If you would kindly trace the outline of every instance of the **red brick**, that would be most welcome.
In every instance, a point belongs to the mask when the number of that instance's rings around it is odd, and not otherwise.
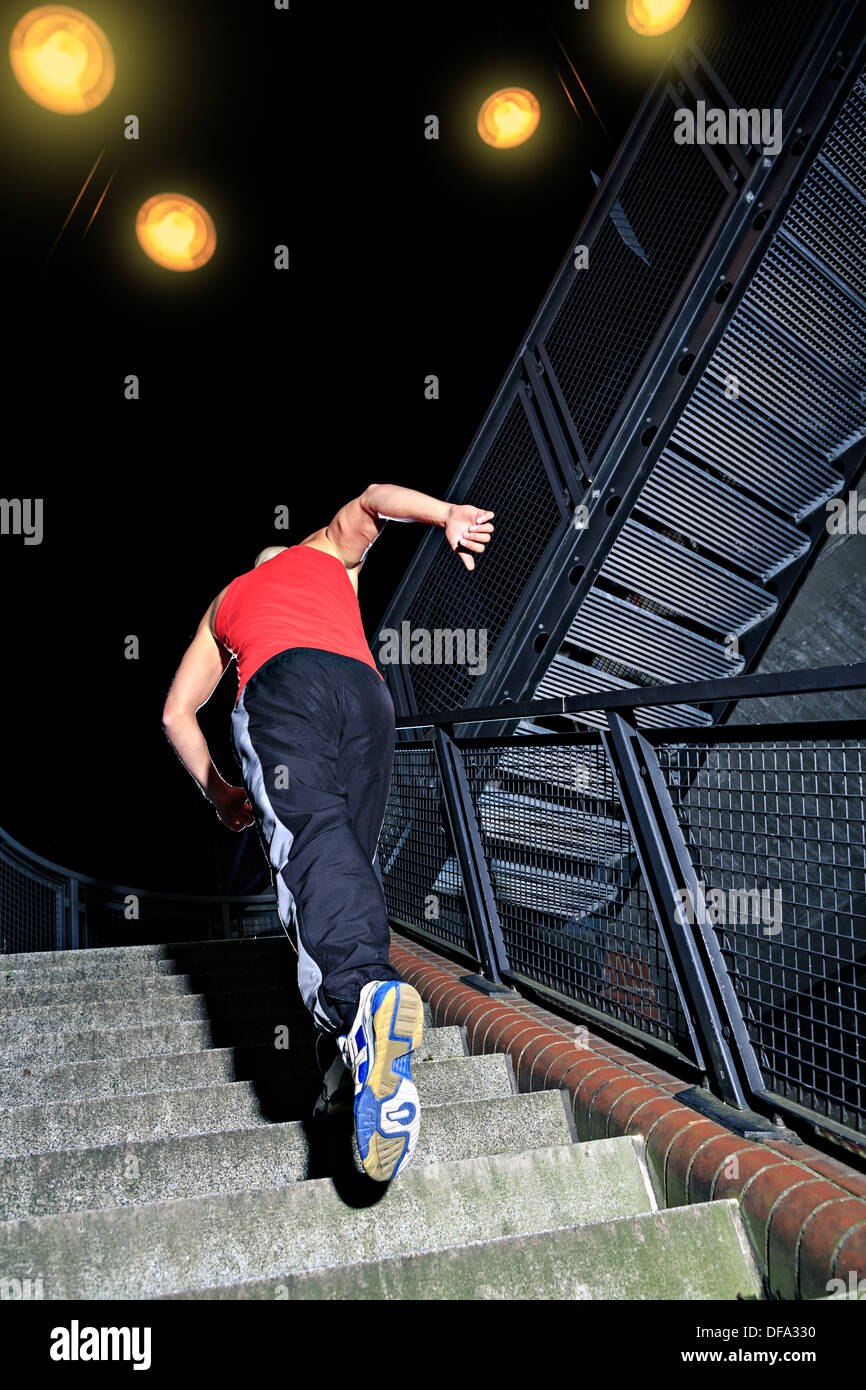
[[[493,1019],[488,1029],[484,1031],[481,1039],[483,1052],[490,1053],[498,1050],[498,1041],[506,1029],[513,1026],[515,1019],[515,1013],[510,1007],[504,1006],[500,1010],[498,1016]],[[481,1037],[482,1029],[476,1036]]]
[[[747,1142],[739,1139],[735,1136],[725,1134],[713,1139],[703,1145],[694,1157],[688,1177],[688,1200],[693,1203],[708,1201],[712,1199],[714,1183],[719,1172],[736,1156],[750,1151],[751,1147]]]
[[[571,1051],[568,1042],[549,1030],[545,1030],[544,1035],[539,1037],[537,1046],[532,1049],[526,1048],[521,1056],[520,1065],[526,1075],[526,1084],[521,1088],[529,1091],[539,1091],[545,1089],[545,1080],[547,1071],[555,1057]]]
[[[667,1193],[667,1180],[666,1176],[668,1151],[674,1139],[684,1131],[699,1123],[705,1123],[694,1111],[682,1106],[677,1106],[666,1115],[659,1118],[649,1131],[645,1133],[648,1159],[657,1175],[663,1190]]]
[[[810,1182],[808,1174],[794,1164],[778,1158],[770,1167],[752,1177],[747,1183],[741,1194],[740,1201],[744,1222],[759,1256],[764,1270],[768,1270],[768,1229],[773,1209],[783,1194],[801,1184]]]
[[[659,1093],[657,1088],[649,1086],[638,1077],[632,1077],[632,1088],[620,1096],[611,1107],[608,1119],[608,1133],[611,1137],[624,1135],[629,1132],[629,1124],[636,1111],[649,1101],[659,1100]]]
[[[459,982],[454,985],[453,991],[442,995],[439,1000],[439,1006],[441,1011],[444,1026],[458,1026],[464,1022],[469,1009],[482,1002],[479,998],[477,992]]]
[[[466,1022],[467,1038],[470,1050],[474,1054],[481,1053],[483,1040],[485,1034],[493,1022],[504,1017],[502,1006],[494,1001],[490,1000],[483,1012],[474,1013],[471,1022]]]
[[[670,1097],[658,1094],[656,1099],[651,1100],[637,1108],[628,1123],[626,1129],[626,1134],[640,1134],[646,1137],[658,1120],[667,1115],[674,1112],[681,1112],[684,1108]]]
[[[586,1069],[574,1095],[575,1104],[580,1106],[582,1112],[589,1120],[593,1099],[597,1091],[608,1082],[622,1079],[622,1070],[611,1065],[603,1058],[596,1058],[590,1068]]]
[[[718,1174],[712,1193],[710,1194],[711,1200],[719,1200],[739,1196],[746,1185],[760,1172],[767,1168],[783,1168],[795,1171],[798,1176],[791,1181],[807,1180],[808,1174],[802,1170],[798,1169],[779,1156],[753,1143],[738,1153],[736,1174],[730,1177],[723,1172]]]
[[[445,1012],[449,1026],[466,1026],[468,1037],[470,1031],[476,1020],[490,1010],[492,1003],[485,997],[479,998],[476,993],[474,999],[470,1000],[462,996],[451,996],[445,1008]],[[459,1020],[456,1015],[459,1009]]]
[[[845,1235],[833,1264],[832,1277],[842,1279],[848,1289],[852,1270],[858,1282],[862,1279],[866,1280],[866,1222]]]
[[[719,1127],[715,1122],[698,1118],[698,1122],[676,1135],[668,1149],[665,1172],[665,1191],[669,1206],[687,1205],[689,1201],[689,1177],[693,1160],[703,1144],[720,1137]]]
[[[855,1198],[843,1198],[831,1206],[814,1214],[804,1226],[801,1234],[798,1258],[798,1282],[799,1298],[812,1299],[825,1297],[828,1292],[827,1283],[834,1276],[834,1256],[843,1250],[849,1235],[855,1235],[858,1227],[866,1233],[866,1204]],[[866,1275],[866,1239],[862,1253],[864,1267],[862,1272]],[[847,1270],[842,1276],[847,1285],[848,1275]]]
[[[524,1093],[531,1089],[532,1068],[536,1058],[548,1048],[557,1044],[558,1039],[551,1031],[536,1024],[534,1032],[515,1060],[515,1071],[517,1078],[519,1090]]]
[[[414,987],[420,991],[441,980],[441,974],[435,967],[416,962],[411,967],[407,967],[405,963],[398,963],[396,967],[405,977],[409,978]]]
[[[866,1176],[857,1172],[838,1160],[817,1153],[816,1157],[810,1157],[800,1161],[805,1161],[811,1169],[827,1179],[834,1182],[854,1197],[866,1198]]]
[[[838,1197],[838,1189],[823,1179],[815,1178],[781,1197],[772,1209],[768,1225],[768,1272],[770,1289],[778,1298],[793,1299],[797,1296],[797,1261],[801,1232],[811,1217],[818,1221],[828,1221],[833,1225],[832,1207]]]
[[[513,1055],[519,1042],[521,1048],[535,1032],[535,1025],[525,1019],[518,1019],[517,1021],[509,1023],[498,1037],[496,1051],[506,1051]]]
[[[595,1093],[591,1101],[591,1106],[588,1118],[590,1138],[605,1138],[610,1133],[609,1124],[611,1112],[619,1101],[639,1090],[645,1089],[639,1078],[630,1077],[620,1072],[617,1077],[604,1083]]]
[[[588,1054],[584,1051],[579,1051],[571,1047],[569,1051],[551,1063],[546,1078],[546,1089],[568,1089],[571,1094],[576,1087],[576,1078],[572,1075],[570,1084],[568,1079],[575,1067],[581,1066],[580,1076],[584,1075],[584,1064],[592,1054]]]
[[[440,1007],[440,1000],[456,987],[454,980],[444,979],[439,982],[432,984],[427,995],[427,1001],[430,1006],[435,1025],[442,1026],[443,1011]]]
[[[552,1078],[556,1063],[567,1061],[568,1067],[576,1060],[574,1045],[566,1039],[562,1038],[538,1055],[533,1065],[532,1072],[531,1089],[536,1090],[556,1089],[560,1085],[559,1081],[554,1082]],[[561,1071],[557,1071],[556,1075],[561,1075]]]

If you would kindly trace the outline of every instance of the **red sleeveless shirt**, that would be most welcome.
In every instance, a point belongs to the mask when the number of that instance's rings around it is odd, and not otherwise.
[[[244,687],[255,671],[273,656],[291,647],[309,647],[353,657],[371,666],[382,679],[366,641],[357,595],[344,563],[338,557],[308,545],[295,545],[254,569],[237,577],[227,588],[214,620],[215,637],[236,656],[239,682],[236,704]]]

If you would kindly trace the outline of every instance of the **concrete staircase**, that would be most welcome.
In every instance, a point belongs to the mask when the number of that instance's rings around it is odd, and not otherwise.
[[[284,938],[0,956],[0,1268],[11,1287],[40,1288],[45,1299],[418,1298],[725,1299],[761,1297],[760,1277],[734,1200],[659,1211],[640,1139],[618,1138],[579,1143],[563,1092],[518,1093],[507,1055],[468,1056],[462,1029],[427,1027],[414,1071],[423,1109],[421,1138],[411,1167],[390,1185],[373,1184],[359,1168],[350,1114],[311,1117],[320,1086],[311,1022],[296,989],[294,952]]]

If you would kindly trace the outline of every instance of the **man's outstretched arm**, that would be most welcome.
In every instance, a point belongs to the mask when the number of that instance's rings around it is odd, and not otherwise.
[[[211,629],[211,615],[217,601],[202,618],[195,636],[183,657],[167,696],[162,717],[163,728],[177,755],[198,784],[204,795],[214,806],[221,821],[231,829],[240,831],[252,822],[254,817],[244,790],[227,784],[217,771],[196,718],[197,711],[211,696],[231,659],[230,655],[215,638]]]
[[[467,504],[448,503],[417,491],[396,485],[374,485],[367,486],[363,494],[339,510],[327,529],[328,537],[340,552],[348,566],[353,567],[359,563],[387,520],[417,521],[442,527],[452,550],[458,551],[466,567],[472,571],[476,562],[470,552],[482,553],[493,532],[491,520],[495,513]]]

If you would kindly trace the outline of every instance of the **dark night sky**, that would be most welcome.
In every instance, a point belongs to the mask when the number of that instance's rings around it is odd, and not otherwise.
[[[604,173],[673,37],[641,42],[625,25],[623,4],[597,0],[578,13],[570,1],[375,6],[295,0],[284,14],[265,1],[95,0],[82,6],[111,37],[119,69],[114,92],[98,111],[74,118],[43,111],[22,94],[6,59],[0,73],[6,345],[4,497],[43,497],[45,534],[39,547],[0,535],[5,671],[0,824],[26,846],[79,871],[154,890],[215,891],[213,836],[233,844],[164,739],[159,715],[175,669],[210,598],[267,544],[300,541],[371,481],[391,481],[443,495],[593,196],[590,168]],[[139,203],[165,188],[189,192],[212,211],[220,242],[212,264],[195,274],[175,275],[146,261],[131,231]],[[541,100],[542,122],[533,141],[507,154],[487,149],[473,131],[482,97],[507,82],[530,87]],[[369,639],[423,529],[390,525],[364,567],[360,600]],[[234,781],[227,720],[237,687],[233,666],[201,720],[219,768]],[[95,190],[117,171],[99,216],[81,241],[95,197],[86,199],[44,271],[39,267],[100,149]],[[570,109],[554,70],[569,74],[547,22],[552,20],[607,128],[607,137],[571,78],[582,121]],[[273,246],[289,244],[292,269],[281,275],[272,269]],[[123,378],[132,371],[141,377],[141,401],[123,401]],[[433,111],[442,120],[440,142],[423,140],[423,119]],[[430,371],[440,375],[442,399],[425,402],[422,382]],[[141,140],[122,141],[122,116],[139,115]],[[0,7],[7,35],[27,6],[3,2]],[[273,532],[274,507],[290,507],[289,534]],[[124,660],[124,638],[139,636],[140,660]]]

